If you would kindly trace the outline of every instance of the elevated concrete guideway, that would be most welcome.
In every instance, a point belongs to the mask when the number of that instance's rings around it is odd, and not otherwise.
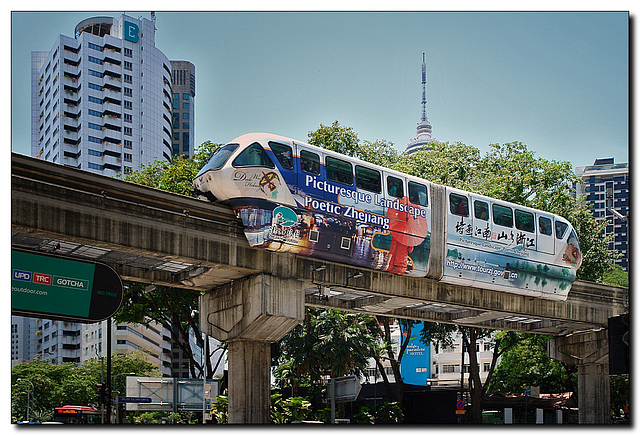
[[[586,282],[575,282],[566,301],[552,301],[476,288],[446,284],[423,278],[411,278],[288,254],[276,253],[249,247],[240,223],[230,208],[19,155],[12,155],[11,213],[12,217],[12,247],[98,261],[110,265],[126,280],[200,291],[200,324],[202,331],[229,344],[229,423],[269,423],[269,381],[270,343],[278,341],[304,318],[305,305],[419,320],[553,335],[549,348],[550,356],[579,366],[579,391],[590,393],[579,395],[580,423],[606,423],[609,417],[608,346],[606,335],[608,319],[630,311],[626,289]]]
[[[608,319],[628,311],[628,293],[620,288],[587,282],[575,282],[566,301],[558,302],[493,291],[440,283],[429,279],[406,277],[298,256],[251,248],[245,240],[241,223],[230,208],[19,155],[12,153],[12,246],[100,261],[111,266],[126,280],[204,291],[250,276],[264,274],[301,281],[306,305],[419,320],[557,335],[607,326]]]

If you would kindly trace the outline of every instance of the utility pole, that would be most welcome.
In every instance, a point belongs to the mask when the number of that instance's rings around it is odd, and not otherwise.
[[[107,330],[107,356],[106,393],[106,404],[107,424],[111,424],[111,404],[112,396],[111,391],[112,387],[111,378],[111,339],[112,341],[111,332],[111,316],[106,320]]]

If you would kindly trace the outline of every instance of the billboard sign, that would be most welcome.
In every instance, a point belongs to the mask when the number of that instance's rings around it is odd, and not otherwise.
[[[95,262],[65,258],[52,255],[12,249],[12,277],[11,300],[12,314],[59,319],[87,323],[99,321],[109,318],[119,309],[123,298],[123,285],[119,276],[111,267]]]
[[[422,322],[412,326],[410,332],[404,328],[401,332],[405,338],[409,333],[409,343],[406,348],[401,361],[401,375],[405,384],[420,385],[427,385],[427,381],[430,376],[430,367],[431,361],[430,346],[424,344],[420,339],[420,332],[422,328]]]

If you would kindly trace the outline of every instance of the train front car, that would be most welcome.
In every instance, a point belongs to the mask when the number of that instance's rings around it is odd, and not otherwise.
[[[557,215],[447,187],[447,193],[444,203],[447,215],[447,246],[443,281],[451,283],[527,295],[544,299],[565,300],[570,289],[582,260],[577,235],[567,220]]]
[[[427,182],[392,173],[384,168],[285,137],[257,133],[242,136],[219,149],[204,166],[194,181],[194,187],[199,196],[229,204],[243,222],[245,234],[250,245],[280,252],[286,252],[373,269],[414,276],[425,276],[429,259],[429,246],[430,208],[428,202]]]
[[[295,231],[289,233],[286,229],[298,221],[298,216],[290,209],[296,205],[293,195],[295,179],[285,171],[281,171],[283,162],[286,167],[293,164],[293,152],[288,155],[284,152],[276,157],[269,146],[271,142],[266,138],[277,139],[285,143],[290,140],[277,136],[255,133],[241,136],[218,149],[210,158],[193,181],[194,189],[198,196],[228,204],[233,208],[237,216],[243,221],[245,234],[251,246],[269,248],[273,239],[279,239],[275,232],[271,237],[272,218],[275,218],[281,231],[280,238],[285,239],[295,236]]]

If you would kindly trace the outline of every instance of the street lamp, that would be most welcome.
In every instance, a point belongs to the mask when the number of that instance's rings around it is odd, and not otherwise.
[[[27,406],[26,421],[30,421],[30,390],[33,390],[35,394],[35,390],[33,384],[30,380],[26,379],[18,378],[17,381],[27,381],[29,385],[28,384],[27,391]]]
[[[205,356],[206,350],[206,345],[205,340],[208,341],[208,337],[201,331],[199,332],[203,340],[203,346],[201,352],[201,371],[203,379],[202,406],[202,424],[206,424],[206,399],[205,395],[206,385]],[[198,310],[192,310],[191,315],[192,318],[195,318],[196,315],[200,315]]]
[[[116,403],[116,424],[120,424],[120,415],[119,411],[120,407],[120,403]],[[118,373],[113,376],[113,380],[115,381],[116,380],[118,376],[134,376],[137,374],[135,373]],[[121,391],[117,390],[118,394],[119,393]],[[126,395],[126,389],[125,391],[125,397]]]
[[[35,396],[35,389],[32,382],[31,381],[31,364],[34,359],[39,359],[38,356],[42,356],[45,354],[56,356],[53,352],[43,351],[41,352],[34,355],[33,359],[30,359],[28,363],[28,381],[31,386],[32,387],[34,396]],[[27,421],[30,421],[30,396],[29,391],[28,389],[27,406]]]

